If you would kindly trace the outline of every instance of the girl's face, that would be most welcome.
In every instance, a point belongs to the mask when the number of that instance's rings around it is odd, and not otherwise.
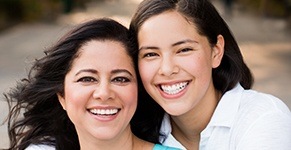
[[[80,140],[88,142],[90,141],[109,140],[115,140],[123,136],[124,138],[124,131],[130,131],[129,123],[137,107],[137,85],[136,76],[132,61],[126,52],[125,48],[121,43],[107,40],[103,41],[92,40],[83,45],[79,50],[79,56],[73,61],[71,70],[66,75],[64,83],[64,95],[58,94],[59,100],[64,109],[66,110],[69,117],[75,126]]]
[[[143,83],[147,91],[159,105],[165,109],[165,111],[174,116],[178,116],[186,113],[202,103],[203,99],[208,100],[212,99],[215,94],[212,78],[212,68],[218,67],[222,58],[224,42],[222,36],[218,36],[218,42],[215,46],[211,47],[206,37],[199,35],[194,24],[178,13],[174,11],[168,11],[152,17],[145,21],[139,30],[138,36],[139,48],[138,66]]]

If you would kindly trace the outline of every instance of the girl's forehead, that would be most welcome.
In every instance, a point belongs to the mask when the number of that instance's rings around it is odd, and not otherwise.
[[[186,17],[180,13],[176,11],[168,11],[152,16],[144,21],[139,28],[139,34],[141,30],[148,29],[155,29],[159,30],[158,27],[161,27],[162,29],[166,29],[169,27],[174,27],[174,29],[179,30],[184,28],[185,27],[189,26],[192,28],[197,29],[196,24],[190,19]],[[169,32],[171,32],[170,30]]]
[[[170,39],[174,40],[175,43],[177,39],[181,40],[185,40],[185,38],[199,38],[200,36],[195,25],[179,13],[175,11],[168,11],[152,17],[145,21],[139,30],[138,35],[138,41],[140,42],[144,40],[149,40],[151,39],[156,41],[157,39],[160,43],[161,40],[166,39],[170,40]]]

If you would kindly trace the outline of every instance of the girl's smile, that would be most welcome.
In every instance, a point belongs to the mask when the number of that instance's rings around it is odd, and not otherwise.
[[[161,95],[166,98],[169,99],[177,98],[183,95],[186,91],[188,84],[192,81],[185,81],[183,82],[169,83],[168,84],[164,83],[158,85],[158,89],[161,91]]]
[[[208,103],[219,102],[215,96],[214,86],[212,80],[212,69],[219,66],[223,50],[215,46],[211,47],[207,38],[199,34],[195,25],[190,22],[177,12],[173,11],[168,11],[152,17],[148,19],[142,24],[138,33],[139,51],[138,63],[140,74],[144,87],[154,100],[161,106],[171,115],[180,116],[178,115],[188,114],[204,100],[203,105],[208,105]]]

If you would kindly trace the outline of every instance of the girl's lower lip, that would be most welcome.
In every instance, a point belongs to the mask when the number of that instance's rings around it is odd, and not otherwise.
[[[95,119],[102,122],[108,122],[112,121],[118,116],[119,112],[119,110],[116,114],[112,115],[95,115],[88,111],[89,114]]]

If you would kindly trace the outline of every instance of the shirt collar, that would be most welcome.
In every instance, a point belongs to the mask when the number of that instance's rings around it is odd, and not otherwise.
[[[166,113],[165,113],[161,126],[160,130],[160,134],[162,135],[169,136],[167,135],[171,134],[172,128],[171,129],[170,116]],[[160,141],[164,141],[164,138],[166,137],[160,136],[160,140],[159,138]]]
[[[225,93],[220,100],[208,125],[208,127],[214,126],[218,126],[231,127],[234,122],[235,117],[237,113],[241,99],[242,94],[244,89],[243,88],[239,83],[233,88],[233,89]]]
[[[203,137],[205,137],[210,136],[207,134],[210,134],[212,128],[210,127],[218,126],[231,127],[233,123],[238,110],[241,99],[241,98],[244,88],[238,83],[233,89],[229,91],[224,94],[219,102],[209,123],[206,128],[202,131]],[[160,130],[160,133],[165,136],[160,136],[160,142],[170,146],[177,146],[182,149],[186,149],[171,135],[172,128],[171,127],[170,118],[168,114],[165,114],[162,123]]]
[[[172,147],[174,147],[182,150],[186,150],[186,149],[180,142],[175,139],[175,138],[171,133],[172,130],[170,120],[170,116],[167,114],[165,114],[163,120],[160,130],[160,133],[164,136],[160,136],[159,141],[165,145]]]

